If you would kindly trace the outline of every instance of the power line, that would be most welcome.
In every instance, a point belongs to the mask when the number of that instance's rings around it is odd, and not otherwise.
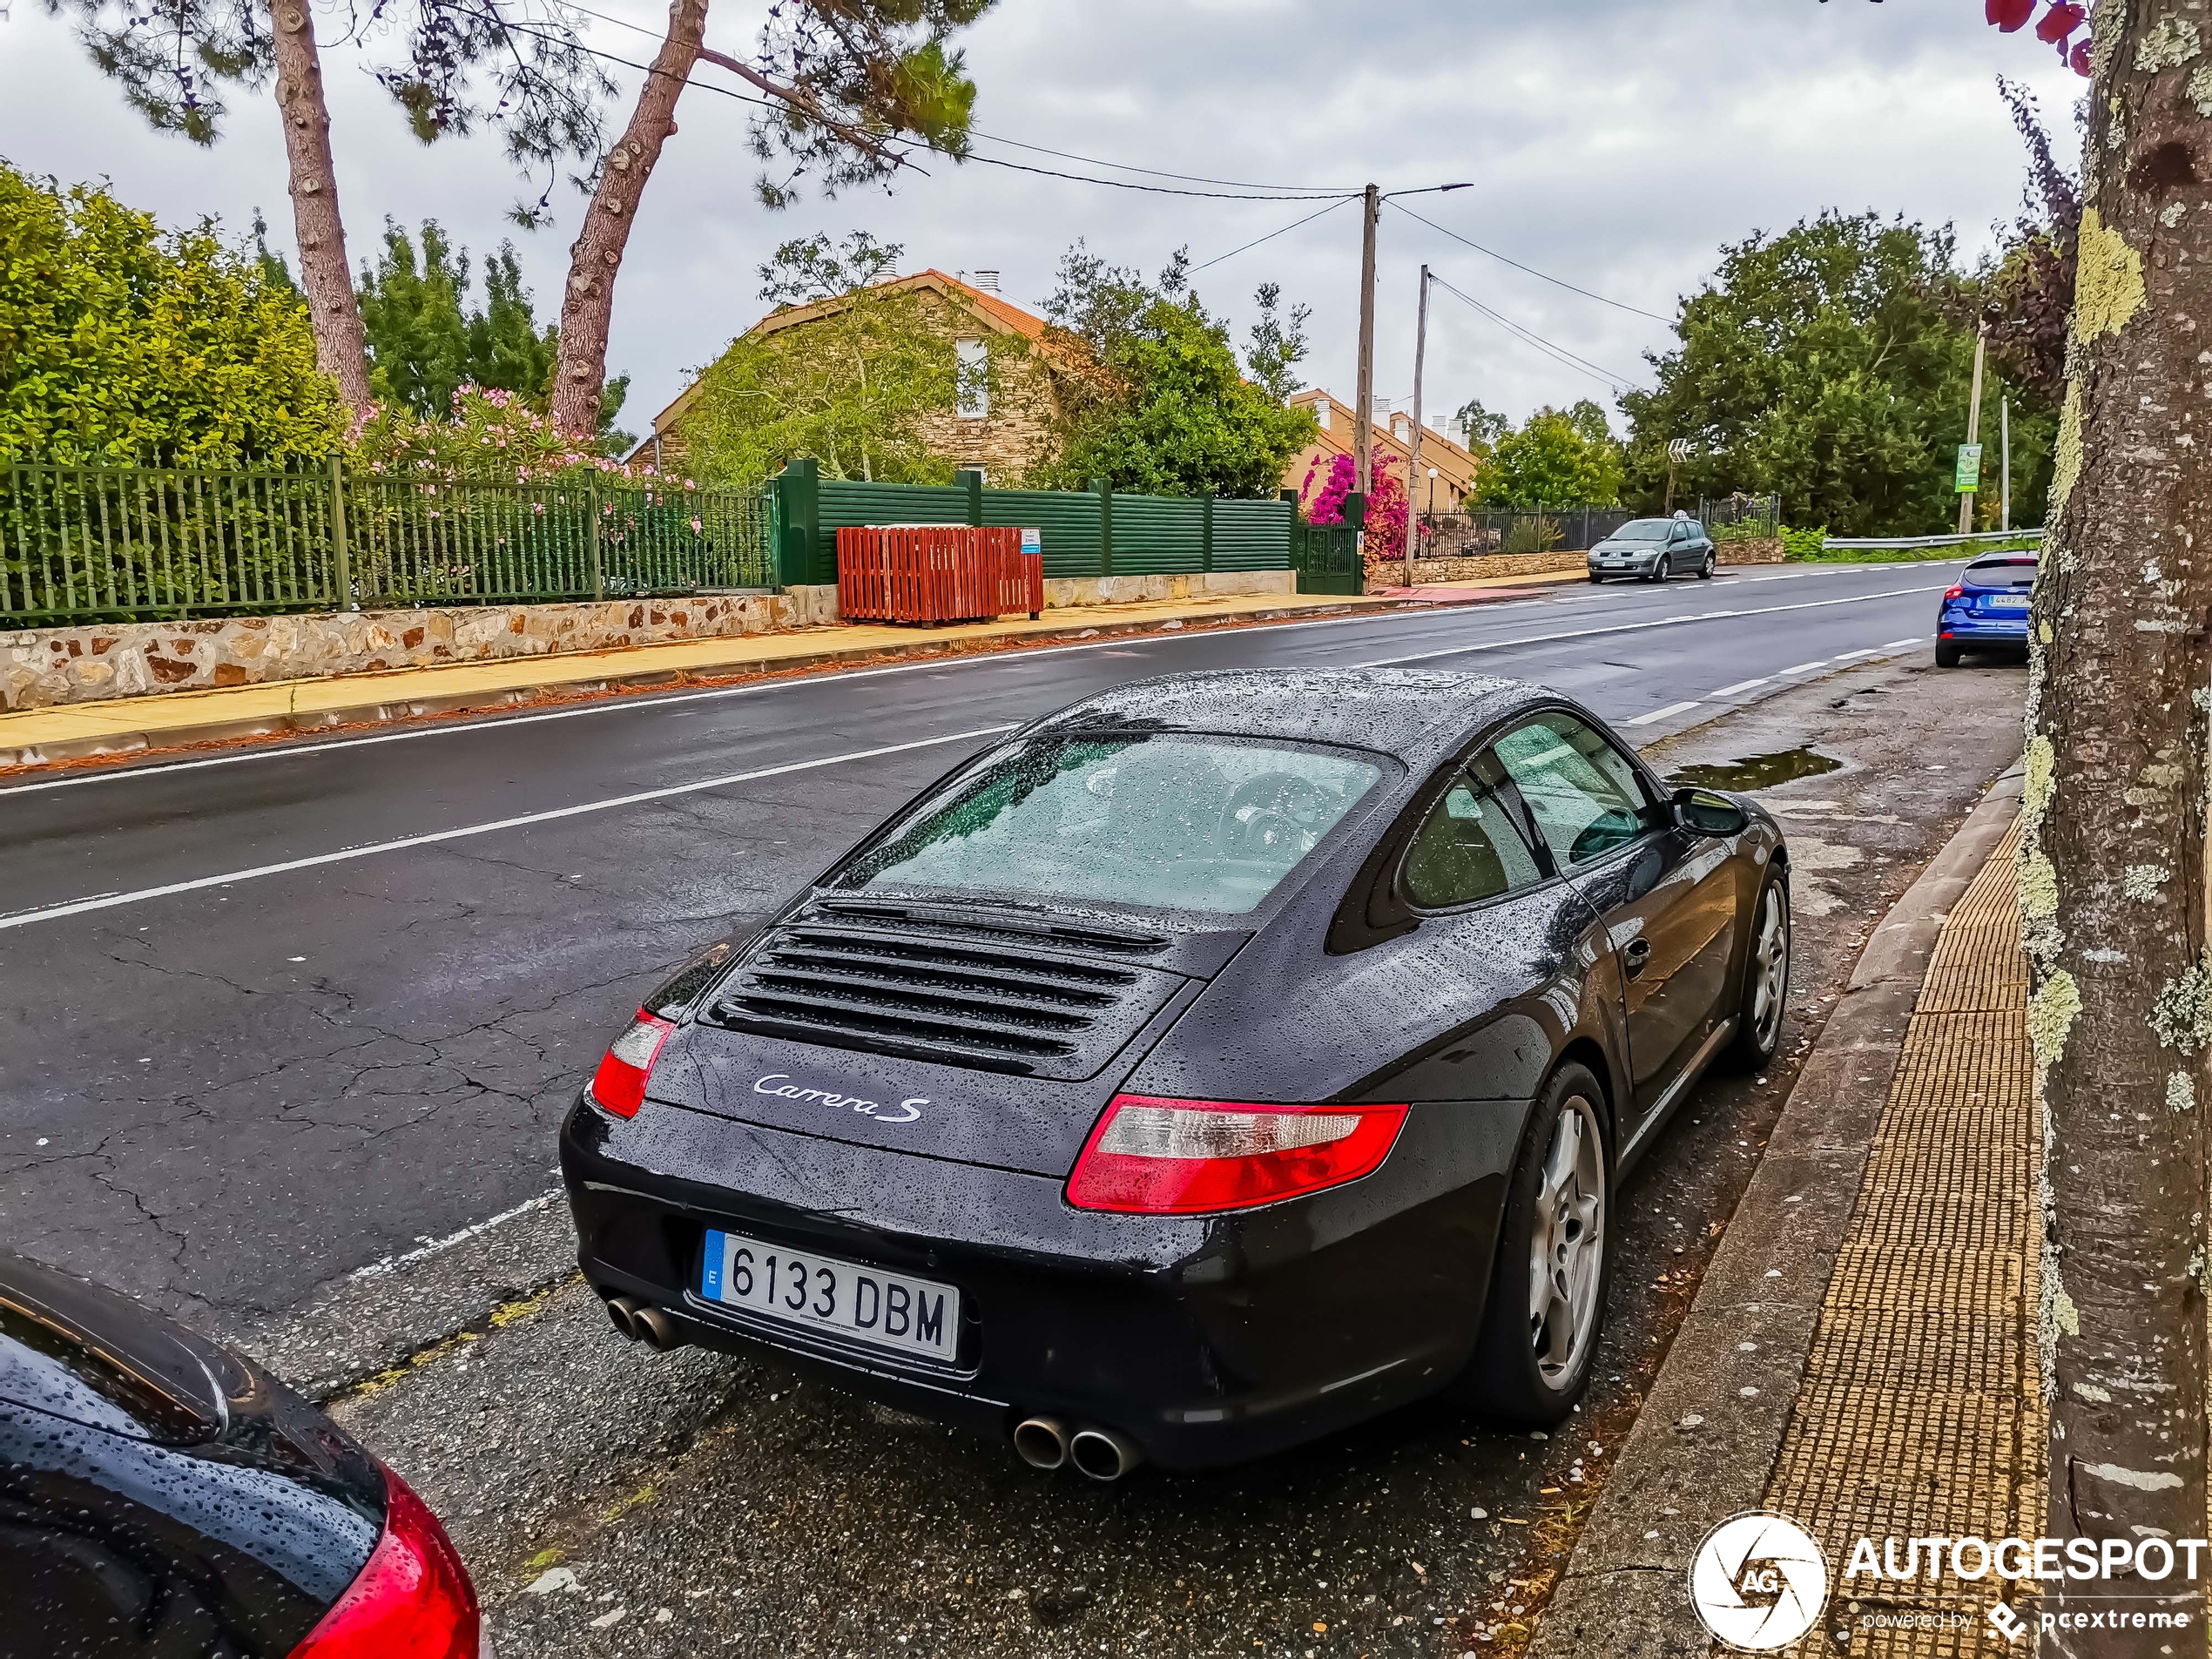
[[[1615,391],[1640,384],[1635,377],[1621,375],[1585,359],[1534,333],[1460,290],[1442,277],[1432,273],[1431,280],[1491,320],[1559,362],[1607,384]]]
[[[1585,289],[1520,262],[1482,246],[1393,201],[1399,211],[1457,242],[1521,271],[1573,293],[1621,310],[1671,326],[1671,319]]]
[[[1296,229],[1341,207],[1356,198],[1346,195],[1312,212],[1192,268],[1190,274],[1193,276],[1263,243]]]
[[[1253,199],[1309,200],[1359,195],[1364,186],[1334,187],[1270,185],[1173,172],[1062,151],[973,130],[969,137],[1085,165],[1254,193]],[[1147,187],[1109,179],[1090,179],[970,153],[962,158],[1073,180],[1140,189]],[[662,31],[566,0],[561,0],[563,8],[659,40]],[[705,87],[763,107],[780,107],[770,100],[737,94],[708,83],[686,80],[686,84]],[[650,66],[637,64],[611,54],[600,52],[578,42],[579,49],[629,67],[650,70]],[[922,140],[915,141],[941,153],[952,153]],[[1159,191],[1163,193],[1207,195],[1211,192]]]

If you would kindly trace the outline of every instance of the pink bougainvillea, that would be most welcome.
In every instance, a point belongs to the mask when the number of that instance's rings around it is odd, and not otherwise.
[[[1403,482],[1394,472],[1395,460],[1379,458],[1372,464],[1373,475],[1366,518],[1366,552],[1369,563],[1405,559],[1410,502]]]
[[[2074,38],[2087,19],[2087,6],[2067,0],[2060,0],[2047,6],[2035,29],[2036,37],[2055,48],[2060,58],[2081,76],[2091,74],[2090,44],[2087,38]],[[2018,32],[2033,18],[2040,0],[1984,0],[1986,22],[2004,32]]]
[[[1313,492],[1317,475],[1320,475],[1321,461],[1318,456],[1310,466],[1301,486],[1301,496],[1305,500],[1307,522],[1318,525],[1341,523],[1345,498],[1352,492],[1357,474],[1352,456],[1339,453],[1332,456],[1318,493]]]

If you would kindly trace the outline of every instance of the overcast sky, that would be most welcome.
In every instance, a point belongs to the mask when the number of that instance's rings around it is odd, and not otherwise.
[[[2019,207],[2023,154],[1993,83],[2000,71],[2028,81],[2069,152],[2077,80],[2031,38],[1995,34],[1973,0],[1419,0],[1387,7],[1279,0],[1001,0],[965,39],[980,133],[1137,166],[1278,185],[1400,189],[1466,179],[1473,188],[1407,199],[1413,211],[1514,260],[1632,307],[1665,315],[1714,268],[1720,245],[1832,206],[1954,223],[1969,259]],[[862,227],[907,249],[901,269],[1001,270],[1007,297],[1034,306],[1048,293],[1057,256],[1078,236],[1112,260],[1154,270],[1179,246],[1204,263],[1325,205],[1149,194],[926,158],[932,177],[769,214],[752,195],[744,105],[693,88],[644,200],[617,291],[610,368],[635,377],[624,424],[639,431],[693,370],[760,314],[756,266],[785,238]],[[123,197],[175,224],[212,213],[241,234],[259,205],[287,253],[292,232],[280,135],[269,96],[239,95],[224,138],[210,151],[148,131],[37,0],[17,0],[0,30],[0,158],[67,180],[108,177]],[[491,138],[418,145],[350,47],[326,49],[342,205],[355,266],[374,251],[382,220],[435,219],[472,248],[514,238],[544,315],[553,314],[582,201],[563,186],[553,230],[523,233],[502,218],[522,191]],[[1380,239],[1378,393],[1411,395],[1416,272],[1424,260],[1459,288],[1611,375],[1642,378],[1668,327],[1525,275],[1386,208]],[[1271,280],[1314,311],[1307,380],[1351,399],[1356,360],[1359,210],[1354,203],[1204,271],[1198,292],[1244,335],[1255,284]],[[1433,421],[1472,395],[1509,415],[1610,393],[1605,380],[1558,362],[1440,291],[1433,302],[1426,402]],[[709,44],[747,55],[763,8],[717,0]],[[634,29],[591,22],[594,47],[642,62],[653,43]],[[665,15],[645,0],[591,0],[593,10],[656,28]],[[1100,171],[987,140],[979,152],[1076,172]],[[640,77],[621,68],[617,128]]]

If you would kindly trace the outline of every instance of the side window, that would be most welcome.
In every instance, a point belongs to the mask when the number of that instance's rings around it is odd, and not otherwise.
[[[1534,856],[1516,829],[1504,805],[1490,788],[1462,772],[1416,832],[1402,867],[1401,880],[1406,899],[1424,908],[1446,908],[1470,903],[1534,884],[1541,877]]]
[[[1568,714],[1549,713],[1499,739],[1495,751],[1561,867],[1584,864],[1633,840],[1661,820],[1632,765],[1592,729]]]

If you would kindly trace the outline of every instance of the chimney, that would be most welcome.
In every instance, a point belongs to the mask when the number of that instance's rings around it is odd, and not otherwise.
[[[1409,416],[1401,413],[1393,415],[1392,419],[1392,429],[1393,436],[1399,443],[1409,443],[1411,437],[1411,421]]]
[[[971,285],[980,290],[994,293],[999,293],[1001,286],[1001,273],[995,269],[979,269],[971,273]]]

